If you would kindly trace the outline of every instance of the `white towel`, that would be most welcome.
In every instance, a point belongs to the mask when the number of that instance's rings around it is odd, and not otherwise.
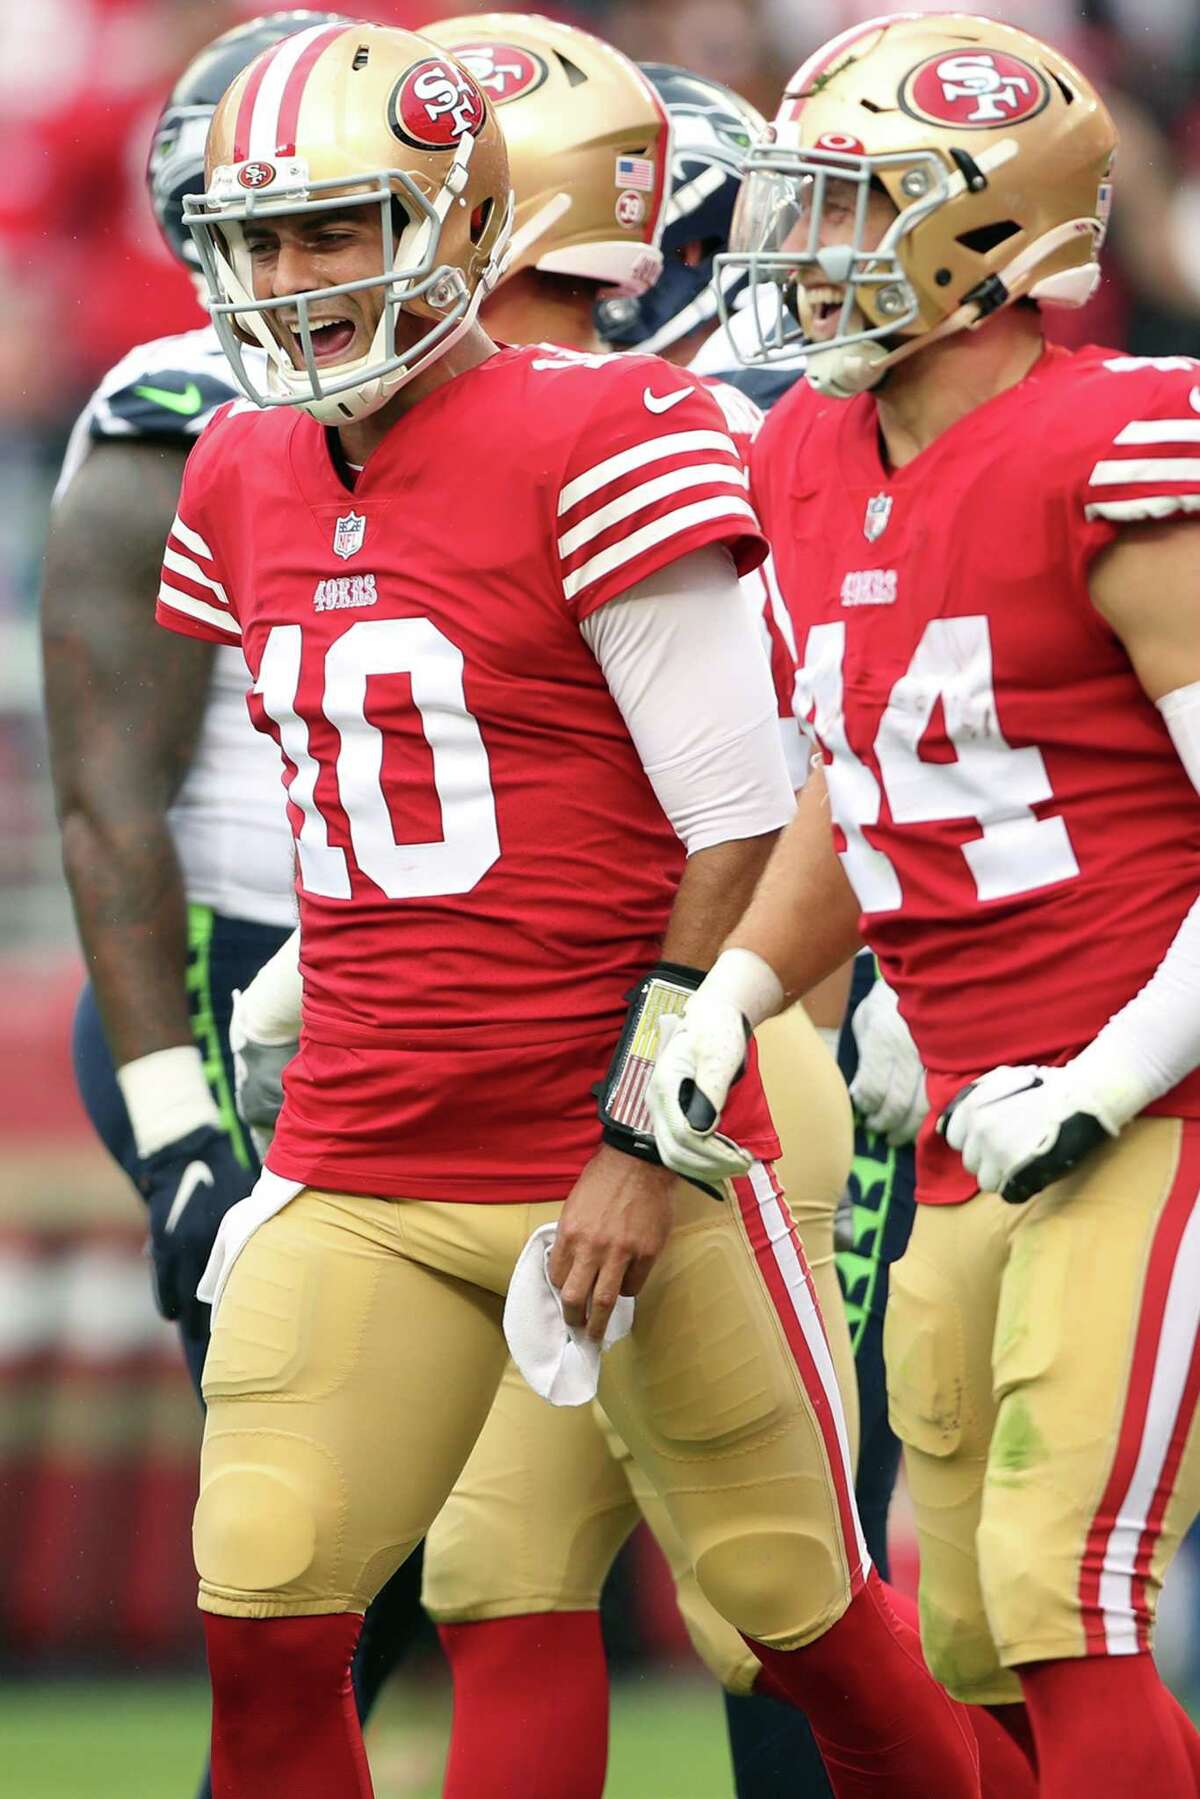
[[[254,1232],[279,1212],[303,1189],[304,1183],[287,1179],[264,1168],[250,1194],[230,1207],[223,1217],[206,1267],[197,1288],[196,1297],[212,1305],[214,1322],[218,1305],[235,1262]]]
[[[561,1296],[550,1280],[548,1265],[557,1227],[553,1222],[534,1231],[518,1259],[510,1281],[503,1318],[506,1339],[515,1364],[533,1391],[554,1405],[575,1406],[590,1402],[597,1394],[601,1355],[630,1332],[634,1315],[634,1299],[622,1296],[614,1306],[602,1344],[588,1338],[582,1328],[568,1325],[563,1315]]]

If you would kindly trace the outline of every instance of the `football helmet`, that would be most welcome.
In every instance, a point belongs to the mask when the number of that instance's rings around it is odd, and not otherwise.
[[[596,323],[600,336],[614,349],[638,348],[644,353],[660,353],[717,315],[714,256],[726,248],[748,149],[762,136],[767,124],[757,110],[726,86],[672,65],[646,62],[640,66],[666,106],[672,129],[671,185],[662,234],[663,272],[652,289],[642,296],[607,297],[596,302]],[[726,302],[732,304],[746,283],[743,271],[725,270]],[[701,258],[689,265],[681,257],[685,246],[700,244]]]
[[[1110,115],[1090,83],[1063,55],[1024,32],[966,13],[880,17],[847,30],[815,52],[792,77],[775,120],[747,158],[747,173],[732,225],[730,250],[717,264],[750,276],[750,311],[763,317],[740,356],[749,364],[771,363],[796,352],[811,295],[840,308],[832,334],[807,349],[806,374],[817,389],[842,398],[875,386],[887,368],[933,341],[978,324],[1019,297],[1078,307],[1094,292],[1111,197],[1110,169],[1117,139]],[[865,229],[872,190],[886,192],[897,212],[878,242],[867,243]],[[831,190],[853,222],[846,241],[824,243]]]
[[[169,248],[204,289],[198,248],[183,219],[183,195],[203,190],[205,142],[214,109],[231,82],[259,53],[297,32],[316,25],[347,24],[352,21],[333,12],[293,9],[265,15],[226,31],[197,54],[177,80],[157,122],[151,142],[146,177],[152,209]]]
[[[506,140],[515,199],[514,228],[504,276],[526,268],[594,280],[629,293],[642,293],[656,281],[662,268],[660,243],[671,158],[671,126],[658,94],[637,66],[616,49],[585,31],[532,14],[485,13],[437,21],[424,34],[453,52],[496,106]]]
[[[184,197],[184,215],[197,243],[209,287],[212,318],[240,386],[257,405],[298,405],[325,425],[343,425],[371,414],[462,335],[497,278],[510,227],[512,204],[503,138],[490,103],[472,77],[439,46],[410,31],[353,23],[314,26],[263,52],[233,81],[214,113],[207,144],[205,191]],[[378,274],[299,293],[255,299],[246,227],[276,218],[311,218],[360,206],[377,209],[381,225],[381,257]],[[365,354],[317,366],[312,340],[312,308],[345,294],[377,290],[382,308],[372,343]],[[396,328],[401,311],[429,325],[411,348],[397,349]],[[265,384],[257,383],[242,353],[245,343],[257,343],[268,353]],[[304,366],[297,368],[285,346],[292,319]]]

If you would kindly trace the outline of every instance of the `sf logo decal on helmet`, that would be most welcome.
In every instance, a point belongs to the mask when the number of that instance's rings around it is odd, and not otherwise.
[[[904,110],[915,117],[943,125],[988,128],[1029,119],[1041,111],[1049,99],[1049,88],[1036,68],[1009,53],[997,51],[963,53],[957,52],[933,56],[912,70],[905,80],[899,97]]]
[[[538,89],[547,78],[547,65],[539,55],[511,43],[487,41],[455,47],[455,56],[468,70],[480,87],[486,90],[494,105],[499,106]]]
[[[448,59],[430,58],[411,67],[395,86],[388,105],[389,123],[399,138],[418,149],[453,149],[464,136],[477,135],[486,117],[483,97],[469,76]]]
[[[237,173],[237,181],[243,187],[252,190],[262,189],[275,181],[277,172],[273,163],[262,161],[252,161],[244,164]]]

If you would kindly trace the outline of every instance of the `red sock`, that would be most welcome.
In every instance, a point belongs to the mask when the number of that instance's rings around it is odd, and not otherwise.
[[[597,1611],[536,1614],[439,1627],[439,1635],[452,1670],[454,1687],[453,1721],[442,1799],[564,1799],[601,1799],[605,1781],[608,1745],[608,1676]]]
[[[1019,1729],[1009,1729],[1008,1722],[998,1719],[998,1712],[1025,1712],[1021,1704],[1013,1704],[1000,1707],[967,1706],[967,1712],[979,1746],[982,1799],[1038,1799],[1038,1786],[1035,1763],[1030,1752],[1021,1746]],[[1031,1752],[1033,1738],[1026,1725]]]
[[[1080,1795],[1101,1794],[1107,1799],[1142,1799],[1195,1794],[1197,1789],[1170,1699],[1149,1655],[1099,1656],[1027,1664],[1018,1670],[1037,1746],[1041,1799],[1080,1799]]]
[[[1021,1701],[988,1706],[984,1708],[992,1719],[1009,1736],[1028,1762],[1036,1777],[1037,1769],[1037,1755],[1033,1732],[1027,1707]]]
[[[950,1699],[926,1670],[915,1634],[895,1617],[874,1572],[841,1619],[815,1643],[787,1652],[746,1639],[764,1666],[758,1687],[804,1710],[823,1756],[835,1799],[908,1799],[977,1799],[980,1789],[975,1742],[963,1708]]]
[[[1200,1736],[1187,1713],[1169,1690],[1165,1690],[1168,1704],[1180,1739],[1188,1759],[1196,1786],[1196,1791],[1200,1795]]]
[[[371,1779],[354,1703],[349,1669],[363,1618],[357,1614],[248,1619],[205,1613],[204,1622],[213,1696],[211,1775],[213,1799],[261,1799],[272,1793],[295,1799],[372,1799]]]

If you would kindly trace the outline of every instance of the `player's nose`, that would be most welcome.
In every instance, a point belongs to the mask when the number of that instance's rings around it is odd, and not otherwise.
[[[280,297],[307,291],[316,285],[311,254],[302,241],[282,239],[271,270],[271,287],[274,297]]]

